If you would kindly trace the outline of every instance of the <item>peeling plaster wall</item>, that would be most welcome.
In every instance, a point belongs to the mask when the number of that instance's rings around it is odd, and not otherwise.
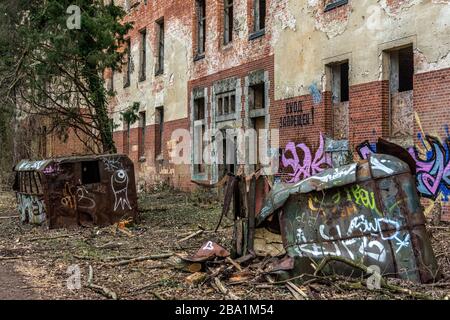
[[[123,73],[116,72],[114,76],[114,87],[116,94],[111,104],[113,109],[114,121],[117,126],[116,131],[124,130],[119,114],[135,102],[140,102],[140,111],[146,111],[147,115],[146,120],[148,125],[155,124],[155,107],[164,106],[164,116],[166,122],[188,118],[188,109],[184,99],[187,93],[187,84],[190,76],[189,63],[192,59],[192,43],[190,25],[184,22],[190,18],[190,6],[186,6],[185,1],[173,1],[169,2],[159,0],[155,1],[148,1],[146,5],[140,5],[130,10],[126,19],[134,22],[134,27],[130,34],[131,44],[132,64],[129,87],[123,89]],[[157,30],[155,21],[164,16],[165,40],[164,74],[155,76],[155,65],[157,57]],[[146,80],[139,82],[140,50],[140,32],[143,28],[147,28]],[[138,122],[132,124],[132,128],[138,127]]]
[[[325,64],[339,60],[339,56],[350,56],[351,71],[350,76],[350,85],[355,85],[382,80],[382,51],[412,42],[415,50],[416,74],[450,67],[450,0],[349,0],[349,4],[324,13],[322,0],[280,0],[282,11],[276,14],[272,42],[275,54],[275,100],[279,100],[307,94],[309,86],[313,83],[319,83],[325,92],[326,86],[324,82]]]

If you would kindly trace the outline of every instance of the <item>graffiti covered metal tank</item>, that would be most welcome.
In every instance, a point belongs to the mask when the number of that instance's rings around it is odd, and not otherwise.
[[[293,185],[277,185],[268,197],[256,221],[260,227],[270,215],[278,214],[283,242],[287,254],[284,260],[274,267],[273,271],[289,277],[304,273],[315,273],[311,260],[318,262],[327,256],[335,256],[358,262],[370,267],[377,266],[382,274],[418,282],[428,282],[437,278],[439,273],[436,261],[425,226],[425,219],[420,202],[414,177],[408,164],[393,156],[384,154],[371,154],[368,160],[334,169],[327,170]],[[325,268],[324,273],[354,274],[355,270],[345,263],[334,261]]]

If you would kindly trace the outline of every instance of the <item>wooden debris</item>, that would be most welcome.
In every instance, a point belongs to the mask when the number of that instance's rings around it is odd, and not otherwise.
[[[309,299],[308,295],[299,288],[296,285],[289,281],[289,282],[286,283],[286,286],[288,289],[294,296],[298,300],[307,300]]]
[[[114,263],[109,263],[106,265],[113,266],[120,266],[127,265],[132,263],[144,261],[149,260],[154,260],[165,259],[170,257],[173,256],[173,253],[164,253],[166,254],[161,254],[144,256],[133,258],[132,259],[124,260]]]
[[[1,215],[0,220],[15,219],[21,217],[17,215],[18,216],[2,216]]]
[[[186,237],[179,240],[176,242],[180,243],[184,242],[197,236],[201,235],[204,231],[205,230],[199,230],[195,232]]]
[[[203,282],[206,279],[207,275],[206,273],[198,272],[196,272],[189,276],[185,279],[186,282],[192,285],[196,285]]]
[[[218,277],[215,277],[214,279],[214,283],[217,288],[218,288],[219,292],[223,294],[233,300],[240,300],[240,298],[235,295],[229,290],[228,290]]]
[[[234,266],[238,271],[242,271],[242,267],[239,264],[229,257],[227,257],[226,260],[228,262]]]
[[[113,300],[117,300],[118,299],[117,294],[113,291],[105,287],[96,285],[92,283],[93,279],[93,270],[92,266],[89,265],[89,273],[87,287],[99,293],[108,298]]]
[[[27,240],[31,242],[43,240],[53,240],[63,238],[68,238],[73,236],[71,235],[57,235],[59,236],[47,237],[39,237],[28,239]]]

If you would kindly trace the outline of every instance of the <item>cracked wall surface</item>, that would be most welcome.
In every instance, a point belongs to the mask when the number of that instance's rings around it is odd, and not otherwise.
[[[348,55],[351,66],[350,85],[356,85],[380,80],[380,70],[382,66],[381,52],[390,48],[389,43],[394,48],[400,44],[412,43],[415,51],[416,67],[416,74],[450,67],[450,2],[446,0],[364,0],[350,0],[348,4],[324,13],[324,1],[317,0],[291,0],[278,2],[286,2],[286,11],[292,15],[289,21],[296,21],[294,28],[286,29],[281,23],[275,23],[273,34],[277,35],[273,40],[275,59],[275,100],[307,94],[309,85],[313,83],[320,83],[324,89],[323,76],[325,72],[325,64],[334,61],[338,62],[341,56]]]

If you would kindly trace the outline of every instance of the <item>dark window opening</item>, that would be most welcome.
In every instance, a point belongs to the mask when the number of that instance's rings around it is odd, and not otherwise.
[[[157,22],[156,21],[158,33],[158,47],[157,58],[156,71],[156,75],[162,74],[164,71],[164,20],[162,19]]]
[[[197,51],[197,55],[199,56],[203,55],[205,51],[206,41],[206,4],[205,0],[197,0]]]
[[[254,32],[260,31],[265,29],[266,13],[266,1],[264,0],[255,0],[254,3]]]
[[[399,75],[399,92],[401,92],[413,90],[414,66],[414,58],[412,46],[398,51]]]
[[[132,61],[131,60],[131,40],[129,39],[127,40],[126,41],[126,58],[127,60],[125,68],[124,81],[124,85],[123,83],[124,88],[130,86],[130,82],[131,66]]]
[[[139,79],[140,81],[144,81],[146,78],[146,58],[147,52],[146,43],[146,39],[147,33],[145,29],[140,32],[141,36],[141,41],[140,60],[140,70]]]
[[[347,62],[340,65],[340,97],[341,97],[340,101],[343,102],[349,101],[349,63]]]
[[[195,174],[204,173],[206,172],[206,168],[205,164],[203,160],[203,155],[205,151],[206,145],[203,141],[204,136],[205,132],[205,125],[199,125],[195,127],[195,153],[196,151],[194,162],[194,172]]]
[[[224,43],[225,45],[231,42],[233,38],[233,27],[234,23],[233,4],[233,0],[224,0]]]
[[[217,103],[217,108],[216,106],[217,115],[221,116],[222,115],[232,114],[235,113],[236,109],[236,99],[235,92],[233,91],[231,92],[224,93],[216,95]]]
[[[266,84],[263,83],[255,85],[249,87],[249,106],[250,110],[259,109],[264,109],[265,107],[265,85]]]
[[[99,162],[97,161],[83,161],[85,162],[81,162],[81,181],[83,185],[90,184],[99,183],[100,181],[100,177]]]
[[[144,157],[145,155],[145,148],[146,128],[146,112],[140,112],[139,115],[140,128],[139,143],[139,157]]]
[[[203,98],[199,98],[194,100],[194,120],[201,120],[205,119],[205,99]]]
[[[161,156],[163,152],[162,148],[164,139],[163,140],[164,130],[164,109],[163,107],[159,107],[157,108],[156,109],[156,113],[157,133],[159,136],[156,140],[155,150],[155,154],[157,157]]]

